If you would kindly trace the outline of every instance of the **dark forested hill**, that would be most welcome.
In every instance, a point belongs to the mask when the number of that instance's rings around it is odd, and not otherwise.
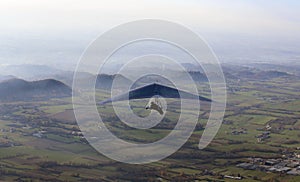
[[[9,79],[11,80],[7,80],[0,83],[0,101],[19,101],[42,100],[46,100],[52,98],[58,98],[71,96],[72,92],[71,88],[59,81],[53,79],[49,79],[37,81],[30,82],[20,79]]]

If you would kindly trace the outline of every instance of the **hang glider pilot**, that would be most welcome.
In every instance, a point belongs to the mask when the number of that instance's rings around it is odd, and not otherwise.
[[[153,97],[155,98],[151,98],[145,108],[147,110],[153,110],[157,111],[160,115],[163,115],[164,113],[162,105],[158,97]]]

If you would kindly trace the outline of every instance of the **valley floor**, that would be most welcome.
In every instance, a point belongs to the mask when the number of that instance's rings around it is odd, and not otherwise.
[[[251,169],[240,165],[250,163],[259,158],[263,161],[254,163],[263,166],[269,160],[281,161],[290,160],[300,160],[300,133],[300,83],[296,80],[289,80],[282,78],[264,82],[252,80],[243,80],[239,82],[228,82],[228,105],[224,121],[216,137],[210,145],[202,151],[197,148],[208,114],[209,105],[204,105],[199,125],[190,139],[179,151],[162,161],[145,165],[129,165],[113,161],[96,152],[85,140],[76,123],[72,109],[71,99],[58,99],[47,102],[13,102],[1,104],[0,109],[0,180],[7,181],[15,180],[20,181],[127,181],[232,181],[240,180],[247,181],[300,181],[300,175],[290,175],[286,172],[263,170],[259,168]],[[99,112],[108,120],[107,125],[121,138],[138,142],[149,142],[158,140],[169,133],[175,123],[169,122],[159,125],[154,129],[142,131],[131,129],[119,124],[112,112],[111,106],[99,107]],[[144,103],[136,103],[134,110],[142,115]],[[101,100],[108,95],[99,92],[96,97]],[[171,119],[172,114],[176,115],[176,109],[171,107]],[[288,162],[285,167],[290,167]],[[295,164],[291,169],[299,165]]]

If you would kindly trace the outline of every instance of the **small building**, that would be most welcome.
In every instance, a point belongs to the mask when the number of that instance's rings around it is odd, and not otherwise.
[[[38,133],[34,133],[32,136],[39,138],[42,138],[43,136],[43,134],[39,132]]]
[[[291,170],[286,173],[289,175],[300,175],[300,171],[295,169]]]
[[[250,165],[251,166],[253,165],[250,163],[241,163],[235,166],[245,169],[249,169]]]
[[[238,180],[242,180],[242,177],[238,177],[227,175],[225,175],[224,178],[233,179]]]
[[[287,167],[280,167],[282,168],[278,168],[277,167],[276,172],[285,173],[291,170],[291,168]]]
[[[265,165],[269,166],[273,166],[279,163],[281,161],[279,161],[275,159],[270,159],[265,161]]]

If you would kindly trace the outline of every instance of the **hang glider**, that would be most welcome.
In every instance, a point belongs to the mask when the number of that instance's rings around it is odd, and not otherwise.
[[[118,96],[100,102],[100,106],[109,103],[118,101],[131,100],[140,99],[151,98],[155,96],[158,96],[166,98],[174,98],[189,99],[193,99],[197,98],[201,101],[212,102],[212,100],[208,98],[196,95],[185,91],[179,90],[178,89],[156,83],[152,83],[152,84],[140,87],[132,90],[128,93],[122,94]]]

